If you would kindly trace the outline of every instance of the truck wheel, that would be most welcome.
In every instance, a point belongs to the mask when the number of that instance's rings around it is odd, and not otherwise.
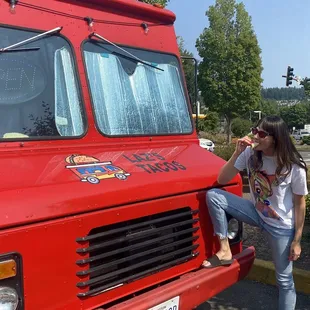
[[[115,174],[115,177],[119,179],[120,180],[126,180],[127,178],[127,176],[123,174],[117,174],[119,173]]]
[[[100,183],[100,180],[98,178],[94,177],[88,177],[86,178],[88,182],[92,184],[96,184]]]

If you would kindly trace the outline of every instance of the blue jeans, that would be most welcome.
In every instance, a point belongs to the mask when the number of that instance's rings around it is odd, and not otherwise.
[[[296,299],[296,295],[292,271],[293,271],[293,263],[289,259],[291,243],[294,237],[294,230],[290,229],[281,229],[273,227],[265,223],[258,214],[253,203],[250,201],[235,195],[219,189],[213,189],[207,192],[206,198],[209,211],[212,221],[215,234],[221,239],[227,238],[227,232],[228,226],[225,212],[229,214],[238,220],[253,226],[260,227],[266,236],[270,247],[272,251],[273,262],[275,266],[277,285],[279,290],[278,309],[281,310],[291,310],[295,309]]]

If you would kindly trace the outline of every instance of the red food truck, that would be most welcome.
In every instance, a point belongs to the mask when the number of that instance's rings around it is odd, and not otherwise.
[[[174,29],[175,14],[167,10],[133,0],[22,0],[0,0],[0,208],[0,308],[12,310],[85,310],[114,309],[127,310],[192,309],[211,297],[245,277],[252,266],[255,254],[252,247],[244,249],[242,245],[242,224],[228,216],[232,248],[235,260],[231,266],[212,269],[201,269],[201,263],[218,249],[205,200],[206,191],[219,186],[216,181],[218,172],[225,161],[200,147],[193,120]],[[222,188],[238,195],[242,195],[242,182],[239,176]]]

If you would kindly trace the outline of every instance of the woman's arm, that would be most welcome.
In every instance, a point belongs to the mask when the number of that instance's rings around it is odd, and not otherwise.
[[[241,154],[247,147],[247,146],[251,145],[251,141],[248,137],[244,137],[244,138],[238,140],[237,142],[235,151],[232,156],[229,160],[221,169],[219,173],[217,181],[218,183],[223,185],[227,184],[230,180],[234,178],[239,171],[235,166],[235,164],[238,158]]]
[[[299,258],[301,251],[301,247],[300,243],[301,241],[304,224],[306,208],[305,196],[293,194],[294,200],[295,223],[295,234],[291,247],[291,253],[290,260],[296,260]]]
[[[236,176],[239,171],[234,165],[239,156],[235,151],[234,153],[227,163],[222,167],[219,173],[217,181],[220,184],[224,185],[226,184],[232,179]]]

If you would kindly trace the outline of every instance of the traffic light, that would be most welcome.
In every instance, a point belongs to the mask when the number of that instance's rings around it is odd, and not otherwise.
[[[288,86],[292,84],[293,76],[294,78],[294,72],[293,74],[294,69],[289,66],[288,66],[287,70],[286,81],[286,86]]]

